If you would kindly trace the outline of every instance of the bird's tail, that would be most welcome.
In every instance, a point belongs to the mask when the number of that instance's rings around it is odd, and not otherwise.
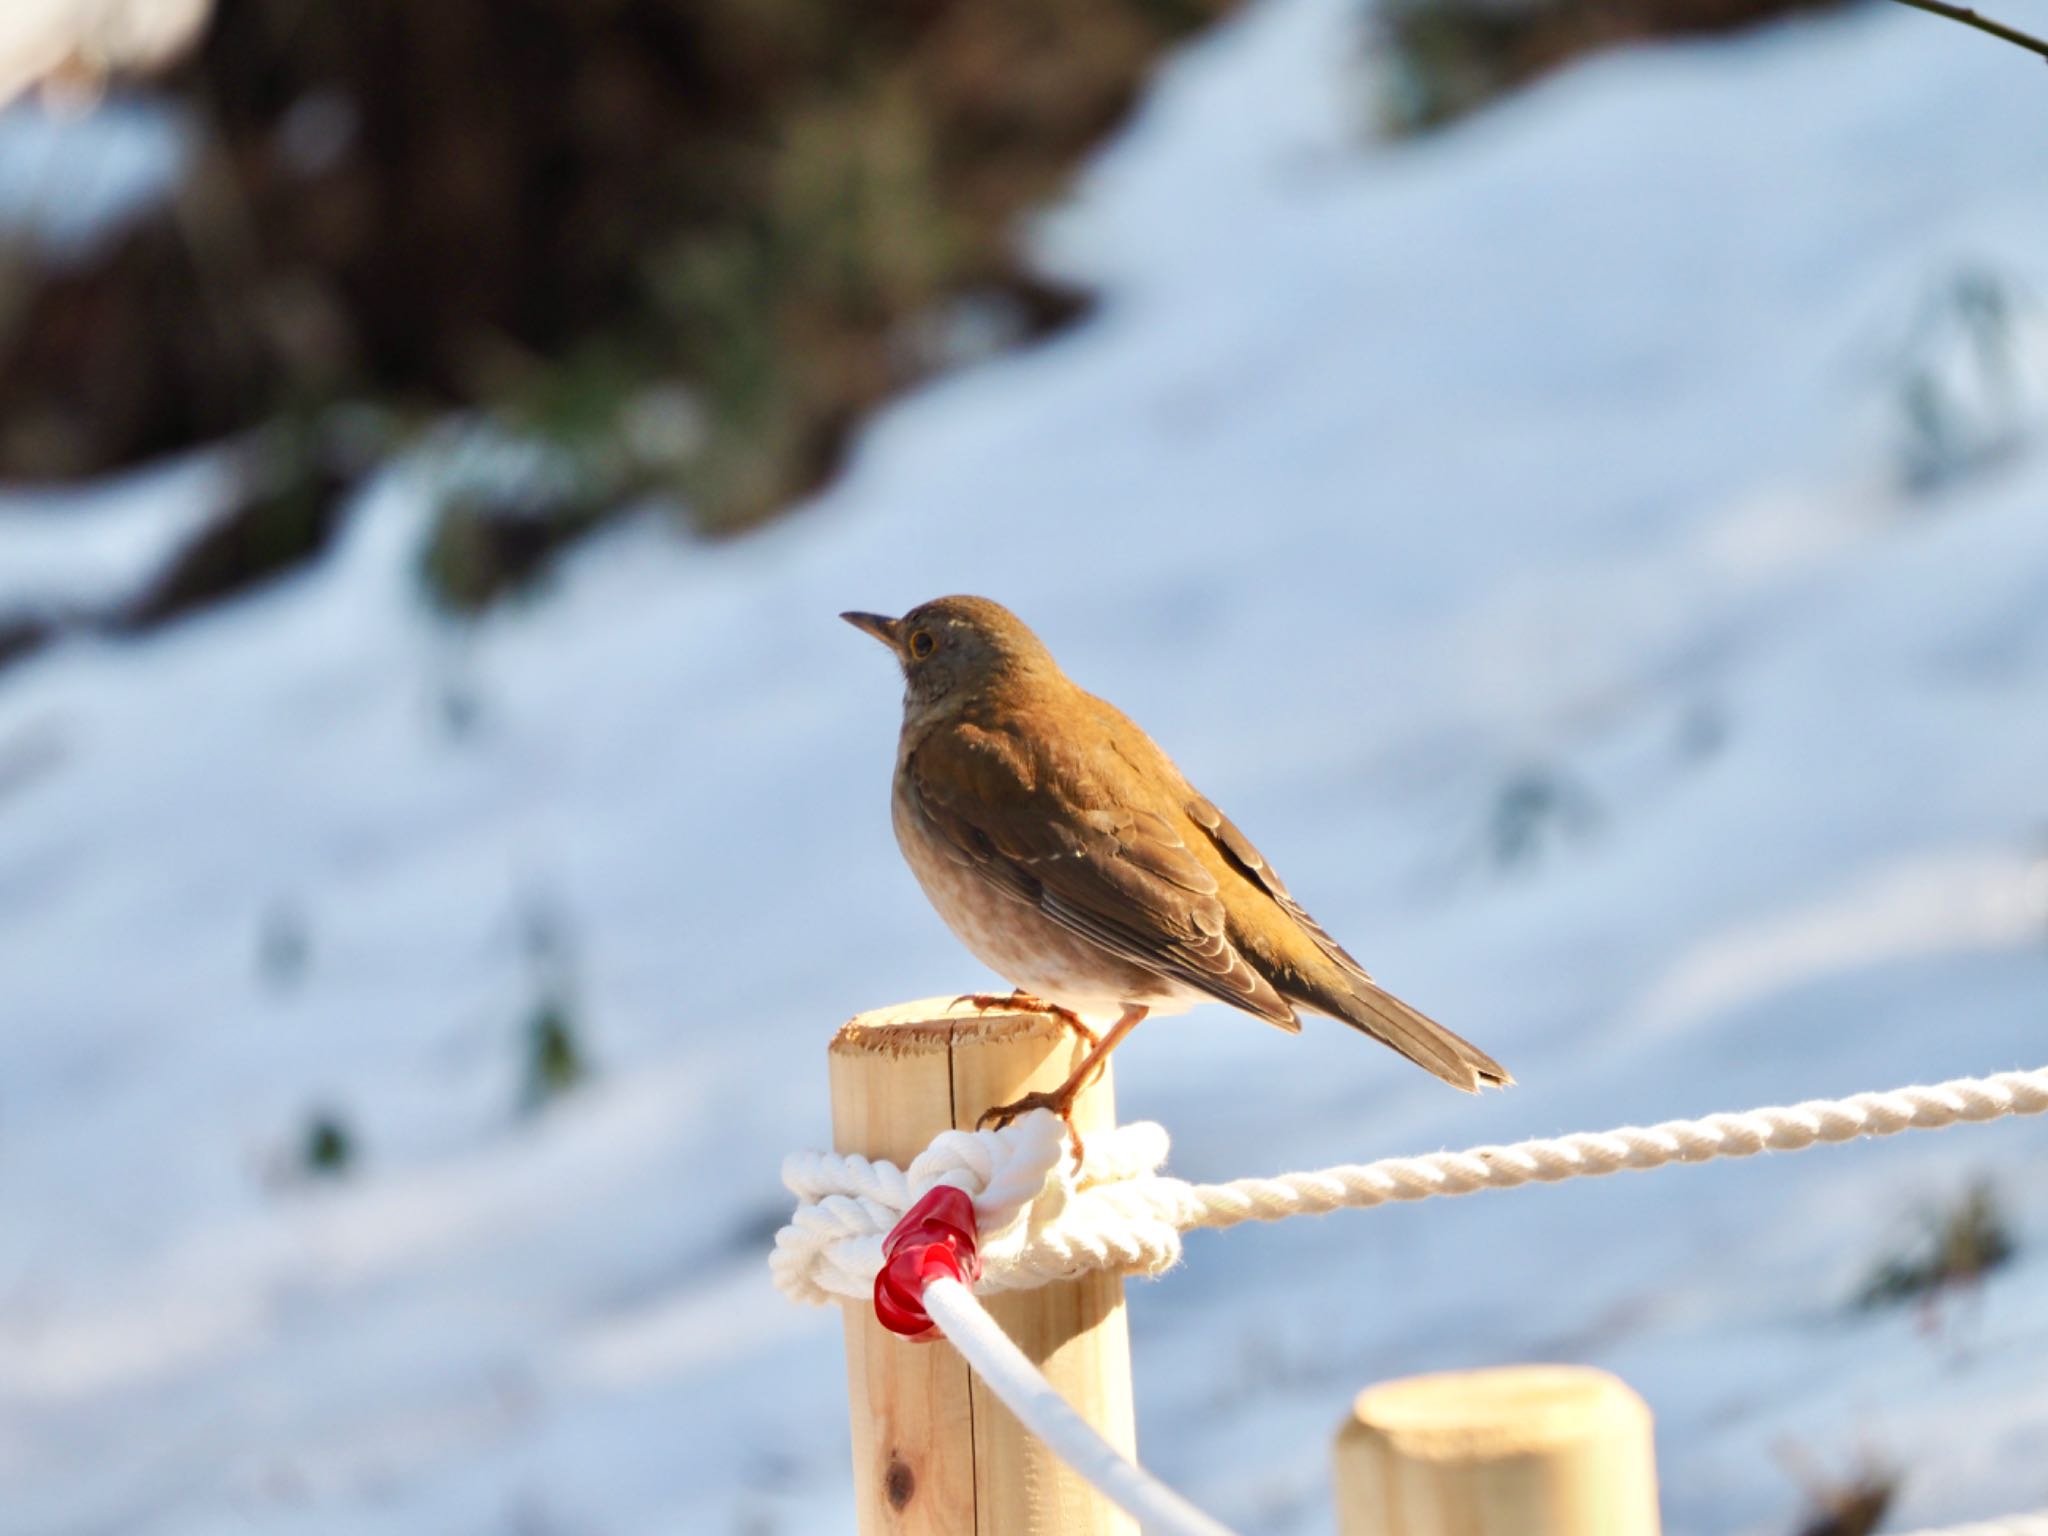
[[[1493,1058],[1369,980],[1353,977],[1337,1017],[1387,1045],[1455,1087],[1467,1092],[1477,1092],[1484,1086],[1504,1087],[1513,1083],[1513,1077]]]

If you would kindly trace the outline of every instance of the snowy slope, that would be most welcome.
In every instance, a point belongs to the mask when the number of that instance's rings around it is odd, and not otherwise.
[[[965,374],[889,412],[823,502],[751,541],[708,549],[637,523],[580,552],[547,594],[458,633],[426,616],[414,585],[426,465],[389,476],[317,569],[139,645],[66,644],[0,679],[0,766],[25,742],[53,766],[0,786],[0,1533],[830,1532],[851,1529],[836,1320],[775,1299],[763,1263],[781,1153],[825,1138],[824,1040],[851,1010],[983,981],[922,905],[886,827],[896,688],[885,660],[833,616],[965,589],[1001,596],[1037,625],[1076,675],[1141,718],[1383,978],[1501,1055],[1521,1086],[1474,1102],[1330,1025],[1291,1041],[1215,1008],[1139,1030],[1118,1061],[1125,1114],[1165,1120],[1190,1177],[1309,1165],[2048,1063],[2048,482],[2031,293],[2048,293],[2048,90],[2021,56],[1919,15],[1862,12],[1739,41],[1599,59],[1433,141],[1392,150],[1359,139],[1352,9],[1342,0],[1270,0],[1188,52],[1042,239],[1049,260],[1108,287],[1104,312],[1062,343]],[[1351,1390],[1396,1372],[1527,1358],[1578,1358],[1622,1371],[1658,1410],[1671,1532],[1783,1531],[1798,1499],[1772,1448],[1788,1436],[1835,1460],[1870,1442],[1908,1465],[1901,1525],[2048,1502],[2048,1126],[2013,1124],[1883,1145],[1213,1235],[1133,1300],[1142,1442],[1150,1464],[1248,1534],[1328,1531],[1327,1434]],[[1977,1171],[1993,1173],[2030,1248],[1942,1333],[1842,1306],[1867,1264]],[[518,1041],[538,985],[522,939],[537,906],[555,915],[596,1083],[541,1117],[520,1117]],[[314,1107],[343,1112],[364,1148],[358,1177],[316,1189],[284,1171]],[[1920,478],[1900,382],[1919,367],[1963,417],[1948,474]],[[2010,306],[2002,364],[1943,321],[1941,297],[1987,273]],[[1504,866],[1501,804],[1558,804]]]
[[[204,529],[235,490],[234,467],[228,454],[196,454],[182,460],[90,486],[55,491],[0,491],[0,613],[10,617],[98,615],[137,597],[191,539]]]

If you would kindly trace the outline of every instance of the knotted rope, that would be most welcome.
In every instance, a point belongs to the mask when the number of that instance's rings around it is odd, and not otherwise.
[[[1179,1261],[1182,1232],[1308,1214],[1734,1157],[2048,1112],[2048,1068],[1686,1120],[1211,1184],[1192,1184],[1161,1173],[1170,1143],[1162,1127],[1145,1121],[1088,1137],[1084,1165],[1073,1170],[1061,1125],[1041,1110],[995,1132],[944,1132],[904,1170],[884,1161],[818,1152],[795,1153],[784,1162],[783,1180],[799,1202],[791,1221],[778,1233],[771,1266],[777,1286],[794,1301],[817,1304],[834,1297],[867,1299],[881,1265],[883,1239],[916,1201],[935,1186],[949,1185],[971,1196],[981,1231],[982,1293],[1033,1287],[1098,1270],[1157,1276]]]

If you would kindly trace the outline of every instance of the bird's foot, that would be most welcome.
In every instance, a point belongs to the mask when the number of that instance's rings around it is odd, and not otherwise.
[[[1145,1005],[1126,1004],[1118,1021],[1056,1089],[1029,1092],[1012,1102],[987,1109],[977,1120],[977,1130],[998,1129],[1032,1110],[1045,1109],[1057,1114],[1072,1139],[1075,1169],[1081,1168],[1084,1152],[1082,1140],[1072,1121],[1079,1094],[1101,1075],[1112,1049],[1149,1013]]]
[[[982,993],[965,994],[955,998],[951,1006],[970,1005],[983,1012],[998,1008],[1049,1014],[1081,1037],[1091,1049],[1100,1043],[1100,1035],[1074,1011],[1018,989],[1007,995]]]
[[[1033,1110],[1048,1110],[1058,1116],[1071,1139],[1073,1164],[1076,1170],[1080,1169],[1084,1154],[1084,1143],[1073,1123],[1074,1107],[1083,1083],[1071,1080],[1055,1090],[1030,1092],[1009,1103],[991,1107],[977,1119],[977,1130],[998,1130]]]
[[[1050,1110],[1070,1125],[1077,1093],[1070,1084],[1057,1090],[1029,1092],[1006,1104],[990,1107],[977,1120],[977,1130],[1001,1129],[1027,1113],[1041,1109]]]

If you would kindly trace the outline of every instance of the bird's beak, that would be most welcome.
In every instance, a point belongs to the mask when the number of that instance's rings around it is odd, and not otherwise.
[[[872,613],[853,611],[841,613],[840,618],[877,639],[894,651],[900,653],[901,649],[900,638],[901,620]]]

